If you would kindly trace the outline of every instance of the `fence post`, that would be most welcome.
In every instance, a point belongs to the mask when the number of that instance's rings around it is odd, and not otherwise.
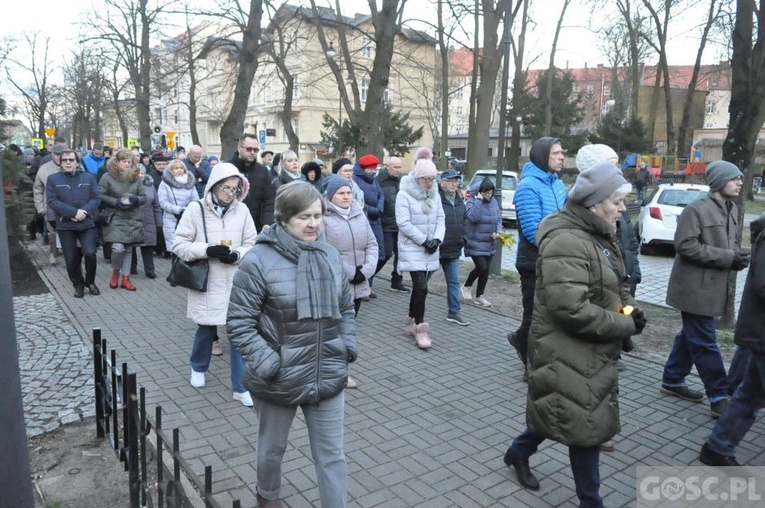
[[[149,426],[147,426],[146,408],[145,401],[145,387],[141,387],[140,390],[139,406],[140,422],[140,455],[141,459],[140,463],[141,479],[141,506],[146,506],[147,502],[147,467],[146,446],[146,442],[149,431]]]
[[[112,421],[113,425],[111,430],[112,434],[112,443],[115,451],[119,451],[119,426],[118,422],[119,420],[118,411],[119,407],[118,402],[117,385],[116,360],[116,351],[111,349],[111,384],[112,406]]]
[[[162,411],[161,406],[157,406],[155,412],[155,427],[157,439],[156,454],[157,452],[157,473],[158,495],[158,508],[164,508],[164,487],[163,483],[164,477],[163,450],[164,448],[163,439],[161,435],[162,425]]]
[[[212,467],[208,465],[209,466],[205,466],[204,489],[205,508],[211,508],[211,504],[209,500],[212,493]]]
[[[139,417],[138,404],[136,389],[136,373],[127,373],[127,365],[125,362],[124,367],[124,371],[127,375],[122,379],[125,386],[127,417],[124,424],[126,430],[127,462],[129,474],[129,488],[131,508],[139,508],[139,496],[140,488],[138,464],[138,421]]]
[[[94,373],[95,406],[96,416],[97,438],[105,438],[105,433],[102,427],[102,423],[104,419],[104,411],[102,389],[103,391],[102,380],[103,370],[101,344],[101,328],[93,328],[92,333],[93,339]]]

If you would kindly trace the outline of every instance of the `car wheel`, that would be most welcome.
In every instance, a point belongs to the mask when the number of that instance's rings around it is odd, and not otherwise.
[[[640,254],[647,255],[654,255],[655,253],[655,247],[645,243],[641,240],[640,239],[640,244],[639,248]]]

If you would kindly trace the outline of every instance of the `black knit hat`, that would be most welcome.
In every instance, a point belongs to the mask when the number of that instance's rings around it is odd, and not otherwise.
[[[332,172],[336,174],[339,170],[339,169],[346,165],[353,164],[350,159],[346,158],[338,158],[332,165]]]

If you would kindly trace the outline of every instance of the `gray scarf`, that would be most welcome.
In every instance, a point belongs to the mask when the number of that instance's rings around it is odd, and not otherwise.
[[[328,259],[327,244],[322,241],[308,242],[299,240],[290,234],[286,228],[278,224],[274,224],[266,234],[272,237],[271,245],[284,257],[297,265],[296,288],[296,298],[298,319],[312,319],[316,320],[326,318],[341,319],[338,290],[336,286],[333,271]]]

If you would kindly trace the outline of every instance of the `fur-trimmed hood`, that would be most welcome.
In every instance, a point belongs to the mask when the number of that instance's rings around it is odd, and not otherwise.
[[[423,210],[426,213],[430,213],[436,200],[440,200],[440,197],[438,193],[438,186],[435,182],[430,188],[425,188],[419,185],[411,173],[401,178],[400,190],[404,191],[418,201],[424,201]]]
[[[122,170],[116,157],[112,157],[106,163],[108,172],[116,181],[125,182],[132,182],[137,181],[140,170],[136,164],[132,164],[128,170]]]
[[[162,181],[166,183],[169,186],[174,188],[189,189],[194,187],[196,182],[194,176],[187,171],[185,172],[188,176],[187,181],[184,183],[177,181],[172,174],[172,172],[166,169],[162,174]]]
[[[228,178],[233,177],[239,178],[243,189],[242,194],[236,198],[236,201],[243,202],[249,192],[249,182],[247,178],[242,175],[236,166],[228,162],[223,162],[214,166],[210,174],[204,193],[205,200],[211,192],[213,187],[219,182]]]

